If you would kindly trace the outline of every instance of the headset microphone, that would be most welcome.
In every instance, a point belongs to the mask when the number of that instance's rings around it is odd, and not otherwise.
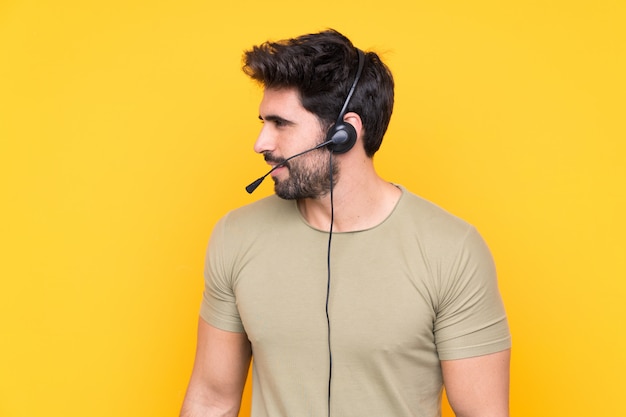
[[[246,191],[250,194],[255,191],[258,186],[263,182],[263,180],[275,170],[283,166],[292,159],[307,153],[321,148],[333,144],[333,140],[330,139],[312,148],[308,149],[304,151],[291,156],[286,159],[275,166],[263,176],[257,179],[246,187]]]

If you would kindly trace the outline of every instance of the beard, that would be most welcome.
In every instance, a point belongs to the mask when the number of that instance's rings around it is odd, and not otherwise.
[[[281,180],[273,177],[275,193],[281,198],[289,200],[311,198],[315,199],[323,197],[329,193],[331,188],[330,176],[332,168],[333,187],[336,184],[339,172],[338,165],[334,158],[331,163],[330,151],[325,148],[321,148],[301,157],[295,158],[283,165],[288,169],[289,177]],[[281,163],[284,159],[275,158],[270,154],[266,154],[265,159],[272,162]]]

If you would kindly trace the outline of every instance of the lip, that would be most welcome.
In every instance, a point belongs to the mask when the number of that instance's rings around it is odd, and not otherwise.
[[[282,168],[287,167],[287,162],[285,161],[281,161],[271,160],[266,162],[270,165],[271,169],[276,170],[278,170]]]
[[[273,164],[271,173],[274,177],[274,175],[277,175],[277,173],[282,171],[286,169],[287,168],[283,165],[277,164],[275,165],[274,166]]]

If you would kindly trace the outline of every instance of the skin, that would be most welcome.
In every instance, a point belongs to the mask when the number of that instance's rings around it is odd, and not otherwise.
[[[200,319],[198,327],[198,343],[194,367],[180,417],[237,416],[246,377],[251,358],[251,348],[246,335],[219,330]],[[375,170],[372,159],[366,156],[361,140],[363,129],[360,117],[355,113],[346,113],[344,121],[352,124],[358,133],[356,146],[347,153],[335,156],[339,177],[333,192],[335,216],[332,230],[344,232],[367,229],[381,223],[392,211],[401,195],[401,190],[379,177]],[[441,362],[442,371],[448,399],[457,417],[508,417],[510,350],[484,356]],[[316,116],[302,107],[297,91],[290,89],[266,89],[258,112],[263,125],[254,147],[255,153],[270,155],[268,163],[273,166],[281,160],[315,146],[324,140],[325,134]],[[328,152],[321,150],[308,153],[292,160],[288,165],[272,172],[277,191],[282,188],[288,189],[296,176],[294,172],[310,174],[309,178],[316,178],[318,173],[328,176]],[[330,199],[323,186],[325,181],[322,177],[320,192],[296,199],[302,215],[311,226],[327,231],[330,224]]]
[[[193,370],[180,414],[181,417],[237,417],[240,408],[241,398],[251,358],[251,349],[250,344],[245,333],[237,333],[220,330],[199,319],[196,355]]]
[[[504,351],[482,356],[464,359],[441,362],[444,383],[448,400],[457,417],[509,417],[509,383],[510,349]]]

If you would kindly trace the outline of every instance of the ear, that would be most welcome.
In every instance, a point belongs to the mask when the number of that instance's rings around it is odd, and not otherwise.
[[[363,131],[363,126],[361,117],[357,113],[353,112],[349,112],[344,115],[343,122],[348,123],[354,127],[357,133],[357,141],[362,137]]]

